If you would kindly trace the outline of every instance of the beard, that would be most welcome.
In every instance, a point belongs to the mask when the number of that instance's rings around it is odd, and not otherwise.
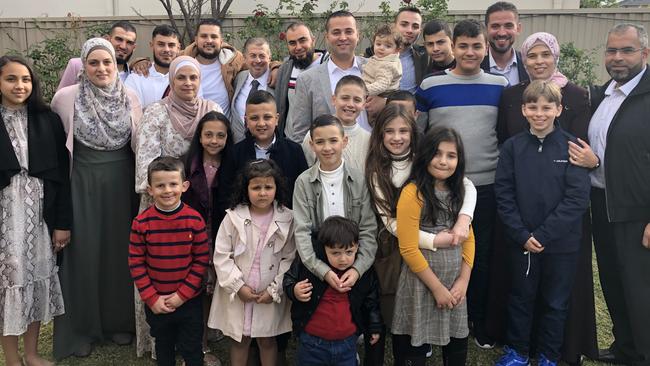
[[[217,58],[220,52],[220,49],[216,47],[214,53],[207,53],[202,50],[203,49],[198,48],[198,55],[199,55],[204,58],[210,60]]]
[[[491,40],[489,41],[490,47],[493,51],[503,54],[509,51],[513,46],[514,42],[513,38],[509,38],[508,41],[509,41],[507,45],[503,47],[498,47],[496,43],[497,40]]]
[[[132,53],[123,58],[119,57],[116,54],[116,61],[118,65],[126,65],[130,59],[132,55]]]
[[[153,54],[153,58],[155,65],[159,66],[159,67],[168,69],[170,65],[170,62],[168,63],[162,61],[154,55]]]
[[[622,69],[614,70],[610,64],[606,64],[606,69],[609,75],[620,85],[625,84],[639,74],[642,70],[644,65],[643,63],[638,63],[640,64],[630,65],[626,69]]]
[[[293,62],[294,67],[303,70],[307,68],[311,65],[313,61],[313,57],[315,52],[314,49],[309,49],[306,53],[305,57],[299,59],[292,55],[290,58]]]

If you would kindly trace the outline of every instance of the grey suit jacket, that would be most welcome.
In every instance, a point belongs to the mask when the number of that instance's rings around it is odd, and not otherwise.
[[[235,87],[233,97],[231,101],[230,114],[231,130],[234,139],[234,143],[237,143],[243,140],[245,137],[247,129],[244,122],[241,118],[236,110],[235,105],[236,100],[241,90],[250,74],[249,70],[240,71],[236,76],[235,81]],[[274,89],[266,85],[266,91],[270,92],[271,94],[275,94]]]
[[[292,124],[287,124],[285,128],[285,133],[286,137],[297,143],[302,144],[304,137],[308,131],[312,121],[316,117],[323,114],[334,114],[335,110],[331,100],[332,94],[332,89],[329,78],[328,63],[324,63],[312,69],[305,71],[298,76],[295,89],[296,93],[295,99],[296,103],[294,111],[295,118]],[[367,61],[365,58],[356,56],[357,63],[361,69]]]

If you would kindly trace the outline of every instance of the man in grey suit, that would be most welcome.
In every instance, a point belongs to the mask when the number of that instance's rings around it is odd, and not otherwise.
[[[296,80],[294,111],[294,119],[285,126],[286,137],[301,144],[314,117],[324,114],[334,114],[335,110],[332,104],[332,97],[336,84],[345,75],[355,75],[361,77],[362,66],[368,61],[361,57],[356,57],[354,53],[359,39],[356,21],[352,13],[343,10],[334,12],[328,17],[325,27],[326,33],[325,37],[330,57],[328,61],[321,64],[314,68],[301,73]],[[370,129],[365,111],[359,117],[358,122],[360,126],[368,130]]]
[[[270,72],[269,67],[269,63],[271,59],[271,54],[269,44],[264,38],[255,37],[249,39],[245,42],[243,51],[244,55],[244,62],[247,69],[238,73],[235,79],[235,89],[231,104],[230,113],[231,129],[233,134],[234,142],[236,143],[244,139],[246,130],[244,119],[246,100],[251,93],[257,90],[266,90],[272,93],[275,91],[268,86]]]
[[[279,116],[277,130],[277,134],[284,137],[286,124],[293,120],[295,99],[295,88],[297,77],[303,72],[319,65],[327,61],[328,56],[325,51],[315,50],[315,38],[307,25],[299,21],[289,24],[286,30],[286,40],[289,56],[279,69],[275,92],[276,105]]]

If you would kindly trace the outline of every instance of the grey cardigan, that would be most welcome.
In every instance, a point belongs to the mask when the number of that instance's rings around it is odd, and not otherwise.
[[[322,208],[322,185],[319,172],[319,164],[315,164],[297,178],[295,185],[293,199],[293,207],[295,230],[295,241],[298,252],[303,263],[309,271],[322,280],[327,272],[330,271],[330,266],[317,258],[312,245],[312,231],[317,231],[324,220]],[[368,189],[362,174],[354,169],[344,165],[344,182],[343,187],[345,212],[346,218],[358,223],[360,232],[359,251],[353,266],[361,276],[371,267],[374,261],[377,248],[376,237],[377,225]]]

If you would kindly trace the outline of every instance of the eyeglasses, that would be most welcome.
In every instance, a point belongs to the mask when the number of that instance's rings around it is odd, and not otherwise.
[[[631,47],[624,47],[622,48],[607,48],[605,49],[605,53],[610,56],[613,56],[620,52],[623,55],[631,55],[637,52],[644,50],[644,48],[638,48],[638,49]]]

